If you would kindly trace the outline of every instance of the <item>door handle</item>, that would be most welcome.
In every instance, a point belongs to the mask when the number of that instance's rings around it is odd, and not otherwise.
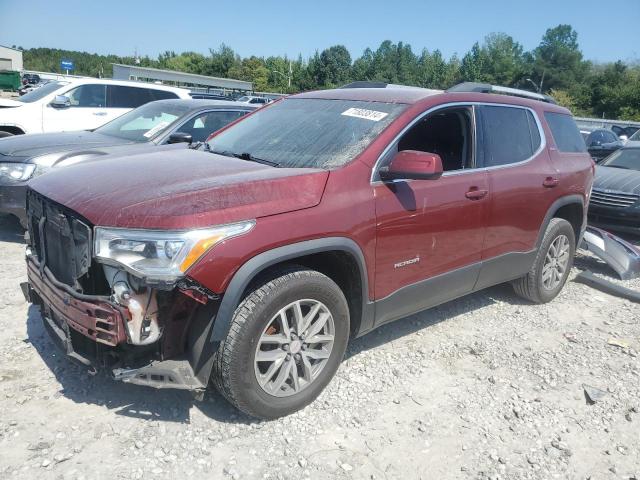
[[[478,187],[471,187],[470,190],[465,193],[466,198],[470,199],[471,200],[479,200],[483,198],[488,194],[488,190],[478,189]]]
[[[547,188],[551,188],[556,187],[559,183],[559,182],[558,178],[549,176],[551,177],[546,177],[544,181],[543,182],[543,187]]]

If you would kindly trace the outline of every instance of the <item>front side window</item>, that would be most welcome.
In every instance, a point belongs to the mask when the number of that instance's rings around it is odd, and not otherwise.
[[[213,133],[248,113],[245,111],[228,111],[218,110],[216,111],[204,112],[189,120],[177,128],[177,131],[191,134],[194,142],[203,142]]]
[[[398,151],[413,150],[437,154],[441,157],[444,172],[473,168],[473,110],[469,107],[456,107],[440,110],[428,115],[420,120],[405,133],[398,142]]]
[[[188,106],[178,104],[171,102],[158,102],[144,105],[125,114],[102,126],[95,130],[98,133],[112,136],[129,140],[136,142],[144,142],[149,141],[166,131],[176,120],[184,115],[188,110]]]
[[[283,167],[302,168],[306,167],[327,169],[345,165],[358,155],[406,108],[405,104],[362,101],[297,98],[289,98],[262,109],[209,140],[210,149],[216,153],[239,156],[249,155]]]
[[[71,107],[90,108],[102,108],[106,106],[106,86],[98,84],[88,84],[86,85],[82,85],[67,92],[65,95],[69,98]]]
[[[484,167],[490,167],[517,163],[531,158],[539,148],[541,143],[540,133],[532,113],[527,109],[515,107],[497,106],[482,106],[480,109],[483,127],[484,149]]]
[[[579,153],[586,152],[586,147],[585,140],[580,133],[574,119],[571,115],[551,112],[545,112],[544,115],[550,129],[556,145],[559,151],[565,153]]]
[[[599,164],[601,165],[609,167],[634,170],[640,171],[640,148],[630,148],[626,149],[621,149],[612,154]]]

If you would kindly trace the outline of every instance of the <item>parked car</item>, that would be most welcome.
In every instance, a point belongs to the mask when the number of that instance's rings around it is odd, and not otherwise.
[[[610,127],[612,131],[624,142],[628,141],[640,128],[636,126],[628,126],[624,127],[616,125]]]
[[[495,284],[512,281],[517,294],[537,304],[551,301],[564,286],[585,225],[594,166],[570,112],[543,95],[485,85],[463,84],[446,92],[414,88],[349,88],[298,94],[270,104],[214,135],[208,142],[209,150],[152,151],[132,158],[122,157],[60,169],[33,180],[28,195],[27,298],[40,307],[47,330],[68,355],[92,369],[103,368],[119,380],[156,387],[182,388],[202,394],[210,379],[233,405],[253,416],[265,418],[284,416],[312,402],[334,376],[349,340],[392,321]],[[508,96],[476,92],[505,92]]]
[[[192,100],[177,99],[150,102],[131,111],[92,131],[61,132],[15,136],[0,139],[0,213],[11,214],[18,217],[22,225],[26,227],[25,196],[28,180],[53,168],[62,167],[88,160],[94,160],[109,154],[130,154],[139,153],[160,145],[180,143],[184,146],[205,141],[210,134],[254,110],[255,106],[224,101]]]
[[[636,234],[640,234],[640,141],[630,141],[624,147],[618,150],[598,164],[592,193],[589,205],[589,222],[604,229]]]
[[[236,101],[242,103],[252,104],[259,105],[264,105],[270,103],[270,99],[264,97],[252,96],[241,96],[243,97],[239,97]]]
[[[232,101],[233,99],[224,95],[211,93],[190,92],[190,97],[194,99],[200,99],[217,100]]]
[[[622,147],[624,143],[613,131],[606,129],[595,129],[586,137],[585,141],[589,153],[596,162],[598,162],[616,150]]]
[[[29,84],[33,85],[37,84],[41,82],[41,77],[37,74],[31,74],[27,73],[22,76],[22,83],[25,85],[29,85]]]
[[[68,81],[52,81],[16,99],[0,99],[0,137],[20,134],[82,130],[94,129],[145,103],[156,100],[176,98],[190,98],[188,90],[160,85],[146,83],[88,78],[81,78]]]
[[[50,82],[51,81],[46,80],[40,82],[36,84],[31,84],[29,83],[25,84],[20,88],[18,90],[19,95],[22,96],[36,89],[41,87],[46,84]]]

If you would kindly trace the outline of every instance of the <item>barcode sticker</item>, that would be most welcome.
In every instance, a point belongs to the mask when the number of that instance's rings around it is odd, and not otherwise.
[[[377,122],[381,120],[386,117],[388,113],[371,110],[359,108],[350,108],[341,114],[347,116],[365,119]]]

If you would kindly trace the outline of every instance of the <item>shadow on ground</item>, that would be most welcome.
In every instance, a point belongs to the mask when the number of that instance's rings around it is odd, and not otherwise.
[[[25,232],[24,228],[20,225],[19,220],[14,215],[0,215],[0,241],[16,243],[25,243],[24,236]]]

